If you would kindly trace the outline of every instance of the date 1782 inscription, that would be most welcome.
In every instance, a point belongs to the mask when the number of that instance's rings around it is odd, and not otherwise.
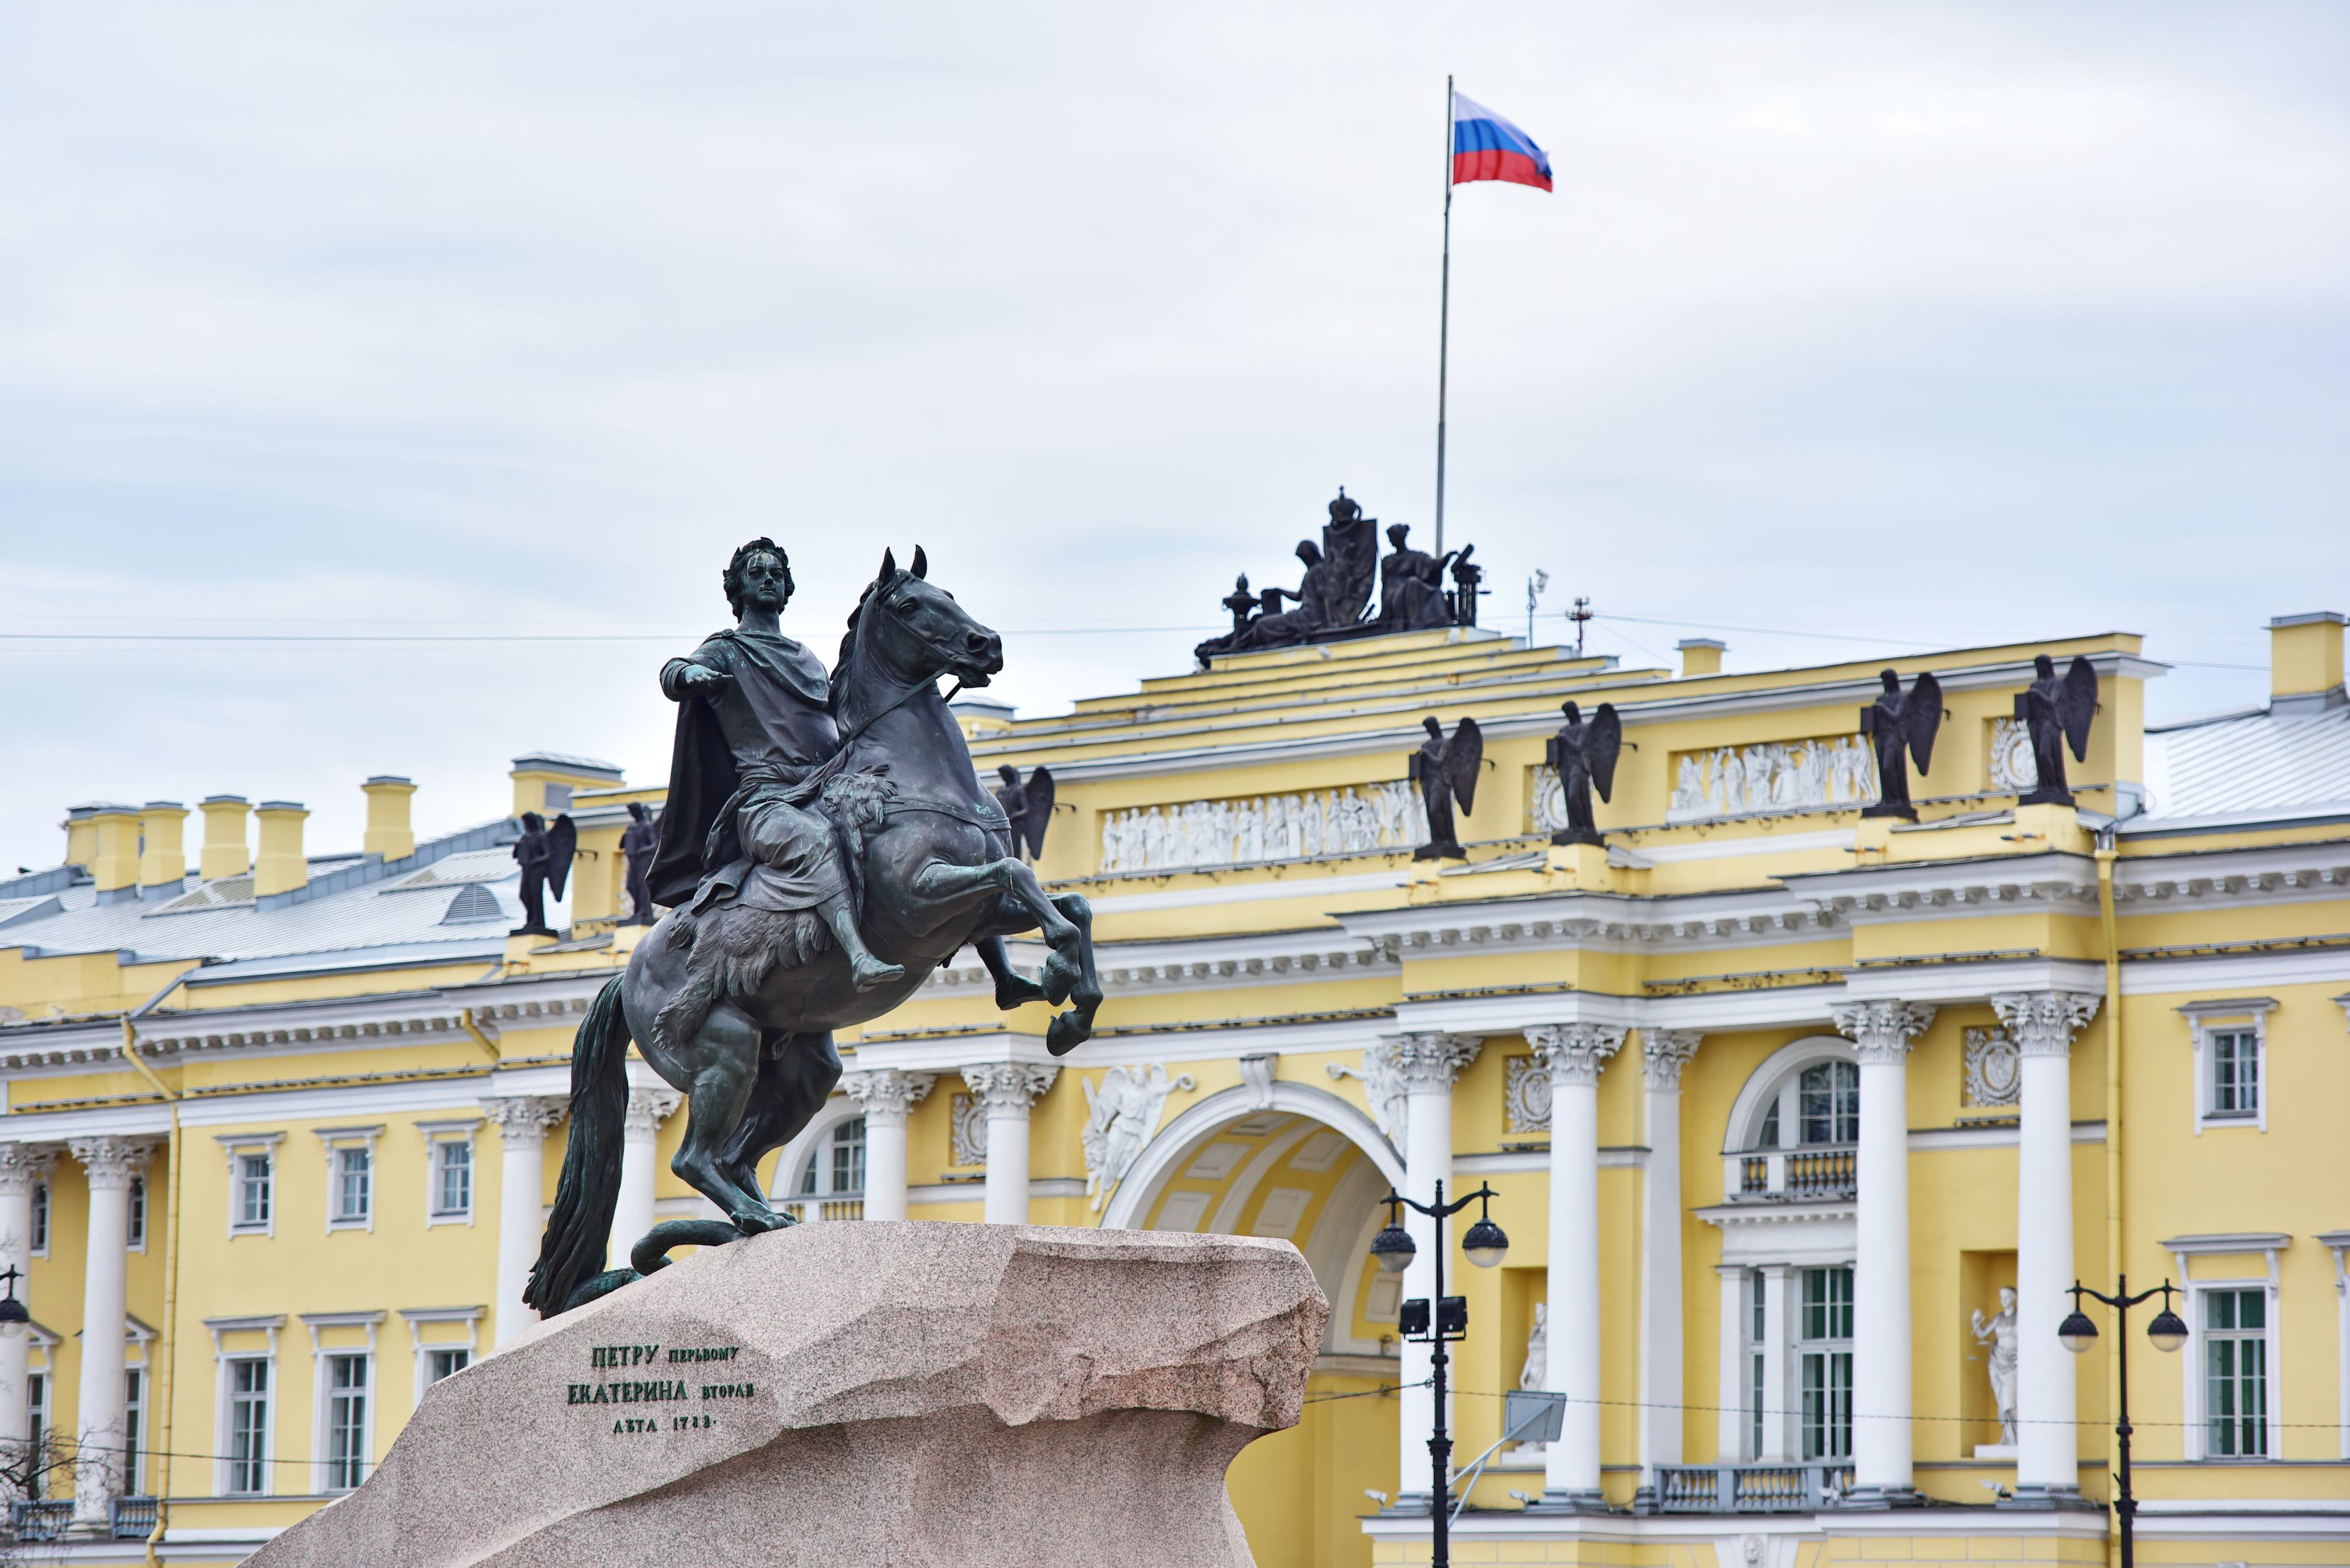
[[[740,1354],[738,1345],[669,1346],[633,1344],[589,1347],[592,1371],[650,1370],[654,1376],[567,1385],[567,1406],[697,1401],[705,1401],[752,1398],[755,1386],[748,1381],[690,1385],[686,1378],[663,1376],[669,1368],[684,1365],[731,1362]],[[612,1431],[615,1436],[709,1428],[714,1423],[709,1414],[672,1414],[665,1421],[658,1416],[616,1417]]]

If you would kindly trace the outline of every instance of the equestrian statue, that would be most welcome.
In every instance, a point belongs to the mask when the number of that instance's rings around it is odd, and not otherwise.
[[[1048,894],[1022,857],[1018,831],[981,782],[938,680],[980,688],[1002,669],[1002,639],[929,582],[922,550],[902,569],[889,552],[853,614],[834,670],[779,627],[794,587],[785,551],[764,537],[736,550],[722,579],[737,623],[662,669],[661,691],[680,706],[675,747],[649,892],[667,911],[595,998],[574,1042],[568,1145],[552,1211],[524,1302],[549,1317],[664,1266],[670,1247],[715,1244],[793,1223],[761,1191],[756,1164],[806,1127],[842,1074],[833,1032],[889,1012],[965,945],[976,948],[1005,1011],[1039,1000],[1055,1007],[1045,1044],[1058,1056],[1089,1037],[1101,1000],[1086,900]],[[631,1039],[653,1071],[686,1097],[689,1124],[671,1169],[728,1215],[728,1220],[668,1220],[632,1245],[629,1268],[603,1269],[619,1194]],[[1035,979],[1010,967],[1003,938],[1036,929],[1051,951]]]

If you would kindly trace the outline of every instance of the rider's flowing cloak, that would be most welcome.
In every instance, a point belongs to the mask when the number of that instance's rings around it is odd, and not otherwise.
[[[741,783],[733,755],[712,709],[698,697],[680,702],[666,805],[660,816],[660,845],[648,881],[654,903],[673,908],[690,903],[705,875],[743,857],[733,823],[724,824],[716,852],[705,866],[704,852],[712,829]],[[817,766],[837,747],[837,732],[829,713],[829,684],[821,659],[793,639],[728,628],[712,634],[688,660],[730,673],[784,759],[804,769]],[[725,644],[720,657],[708,656]]]

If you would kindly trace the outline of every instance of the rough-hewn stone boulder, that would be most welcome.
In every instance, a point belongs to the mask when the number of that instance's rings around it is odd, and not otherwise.
[[[362,1489],[290,1529],[249,1560],[254,1568],[576,1568],[659,1563],[691,1568],[888,1564],[894,1568],[1048,1568],[1061,1564],[1234,1568],[1253,1561],[1223,1488],[1227,1465],[1251,1439],[1295,1423],[1328,1311],[1309,1270],[1288,1243],[1246,1238],[941,1223],[813,1224],[706,1251],[572,1314],[429,1390],[421,1407]]]

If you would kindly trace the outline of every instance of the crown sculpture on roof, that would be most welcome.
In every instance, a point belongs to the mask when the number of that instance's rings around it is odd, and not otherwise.
[[[1378,524],[1342,488],[1329,505],[1321,542],[1300,540],[1295,552],[1305,569],[1297,590],[1275,587],[1253,591],[1244,573],[1222,602],[1233,617],[1230,632],[1197,645],[1194,653],[1203,669],[1216,656],[1368,635],[1475,625],[1482,568],[1472,560],[1474,545],[1436,557],[1409,546],[1409,524],[1392,524],[1385,531],[1391,548],[1385,557],[1378,556]]]
[[[660,688],[679,708],[667,805],[660,818],[639,905],[667,909],[595,999],[574,1043],[569,1137],[557,1192],[524,1301],[549,1317],[664,1267],[670,1247],[715,1244],[793,1223],[763,1192],[756,1167],[810,1124],[843,1074],[833,1031],[878,1019],[910,996],[945,960],[970,944],[994,977],[1001,1009],[1040,1000],[1056,1007],[1045,1043],[1058,1056],[1088,1037],[1101,999],[1085,899],[1046,892],[1023,857],[1039,851],[1053,797],[1048,774],[1007,782],[1010,809],[984,788],[937,681],[983,687],[1003,668],[1002,639],[928,580],[921,549],[901,568],[889,552],[858,604],[834,670],[779,625],[794,585],[785,551],[762,537],[737,549],[722,579],[735,621],[660,670]],[[604,1269],[620,1182],[631,1040],[650,1069],[688,1098],[689,1122],[672,1168],[728,1218],[663,1222],[632,1245],[629,1268]],[[1051,951],[1035,977],[1010,967],[1003,938],[1035,929]]]

